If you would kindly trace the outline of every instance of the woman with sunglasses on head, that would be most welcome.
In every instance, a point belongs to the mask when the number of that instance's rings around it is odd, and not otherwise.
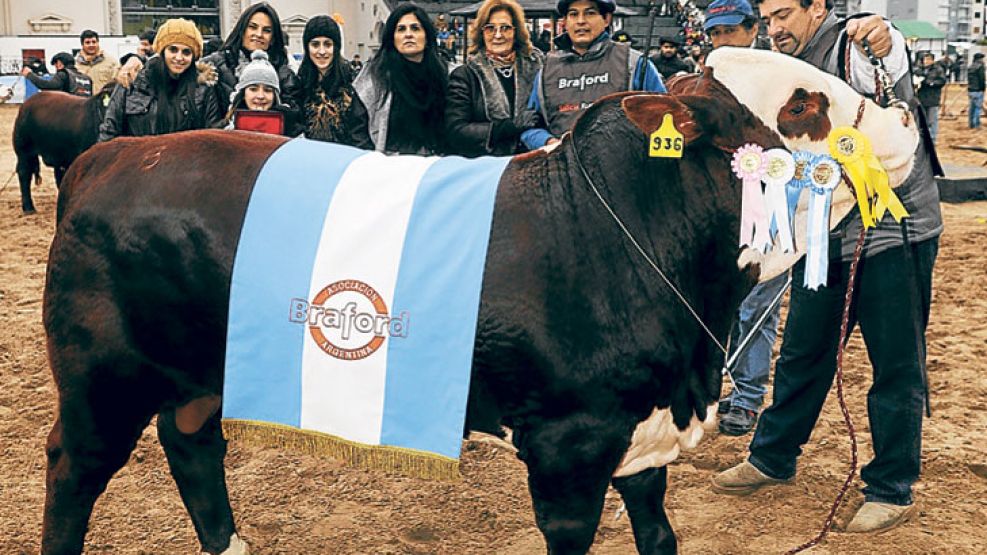
[[[203,38],[193,22],[183,19],[170,19],[161,24],[153,45],[155,54],[138,74],[130,87],[117,86],[110,99],[105,117],[99,131],[99,141],[106,141],[119,136],[133,136],[156,135],[188,130],[219,127],[222,123],[222,117],[212,87],[207,84],[214,75],[209,75],[210,67],[206,65],[198,67],[196,62],[202,54]]]
[[[379,51],[354,80],[353,86],[368,112],[370,137],[378,151],[405,154],[434,155],[443,153],[446,145],[444,120],[447,86],[447,67],[438,55],[435,29],[423,9],[412,3],[403,3],[396,7],[386,21]]]
[[[352,67],[341,55],[341,34],[338,24],[329,16],[321,15],[309,19],[303,32],[304,58],[298,72],[302,87],[302,105],[306,138],[344,144],[372,151],[375,145],[370,140],[367,124],[367,111],[352,87]]]
[[[472,157],[487,155],[512,155],[525,150],[519,139],[524,130],[534,127],[536,121],[534,112],[527,109],[527,99],[532,89],[535,77],[543,63],[543,54],[532,47],[529,34],[524,25],[524,12],[516,0],[485,0],[477,14],[477,23],[471,32],[471,54],[465,64],[455,69],[449,77],[449,94],[446,110],[446,123],[451,153]]]

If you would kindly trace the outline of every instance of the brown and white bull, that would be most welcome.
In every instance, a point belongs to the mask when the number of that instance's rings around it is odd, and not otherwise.
[[[674,83],[675,96],[627,93],[603,99],[587,111],[558,149],[517,157],[508,164],[498,190],[482,291],[467,416],[469,429],[497,434],[506,426],[527,468],[537,524],[551,553],[585,553],[593,541],[608,486],[614,485],[625,500],[640,553],[674,553],[677,541],[663,509],[667,463],[702,436],[701,423],[711,423],[720,387],[720,352],[701,327],[631,245],[593,193],[575,161],[576,152],[605,199],[717,337],[724,338],[737,305],[753,282],[774,275],[795,261],[793,256],[748,256],[738,265],[740,186],[730,170],[731,152],[745,143],[825,151],[823,128],[852,124],[861,98],[840,82],[790,58],[762,52],[719,50],[710,55],[706,74]],[[116,140],[91,148],[69,169],[59,201],[59,223],[50,255],[44,309],[50,361],[59,392],[59,415],[50,433],[42,553],[80,553],[95,500],[126,461],[146,425],[156,414],[159,437],[203,548],[206,553],[245,553],[245,544],[237,535],[225,485],[223,460],[226,449],[215,410],[222,385],[231,268],[251,189],[262,164],[285,139],[251,134],[206,131],[168,136]],[[902,125],[900,115],[868,104],[861,128],[882,140],[878,153],[897,186],[908,172],[918,134]],[[682,160],[648,158],[647,137],[671,112],[687,144]],[[849,210],[843,191],[832,222]],[[773,84],[760,92],[746,83]]]

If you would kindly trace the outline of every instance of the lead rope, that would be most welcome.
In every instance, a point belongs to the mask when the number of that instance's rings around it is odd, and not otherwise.
[[[833,503],[821,530],[813,539],[787,552],[786,555],[795,554],[817,545],[824,539],[831,529],[837,512],[856,474],[858,462],[858,446],[855,433],[855,429],[844,397],[843,380],[843,357],[849,332],[849,314],[855,285],[858,263],[861,255],[867,227],[861,226],[849,272],[849,278],[844,302],[837,355],[836,383],[839,403],[851,440],[851,464],[849,472]],[[844,173],[843,180],[850,186],[849,180]]]
[[[718,348],[727,356],[729,355],[727,350],[711,331],[679,290],[645,251],[603,197],[585,168],[583,164],[577,148],[574,135],[571,135],[572,150],[577,165],[583,178],[589,186],[593,193],[631,243],[648,264],[661,278],[664,282],[673,292],[679,300]]]
[[[835,499],[819,533],[811,540],[787,551],[785,555],[793,555],[815,546],[822,542],[831,530],[838,510],[856,474],[858,462],[858,445],[854,425],[845,400],[843,385],[843,357],[847,341],[849,316],[855,286],[858,263],[861,256],[867,228],[862,225],[855,248],[850,268],[847,289],[845,295],[837,354],[836,382],[838,399],[851,442],[851,464],[848,474]],[[858,108],[853,128],[859,128],[866,106],[866,98],[862,98]],[[841,179],[853,191],[853,185],[844,171]],[[849,53],[847,54],[847,82],[850,83]]]

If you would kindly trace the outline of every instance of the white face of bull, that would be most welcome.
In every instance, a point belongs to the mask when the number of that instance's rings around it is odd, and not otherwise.
[[[789,150],[806,150],[818,154],[829,152],[827,137],[830,130],[843,126],[853,126],[863,97],[843,81],[791,56],[756,49],[723,47],[709,54],[706,65],[712,69],[714,78],[728,88],[735,97],[783,140]],[[910,120],[908,126],[903,123],[902,110],[895,108],[883,109],[868,99],[858,129],[870,139],[874,152],[886,170],[892,187],[898,187],[908,176],[912,168],[919,137],[917,126]],[[746,249],[741,258],[741,266],[754,262],[761,263],[761,281],[767,280],[785,271],[804,253],[786,255],[774,250],[763,256]],[[834,192],[830,224],[832,228],[854,207],[854,193],[842,182]],[[796,215],[795,228],[797,245],[804,245],[806,219],[807,201],[804,194]]]

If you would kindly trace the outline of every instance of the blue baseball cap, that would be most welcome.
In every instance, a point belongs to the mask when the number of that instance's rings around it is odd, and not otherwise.
[[[716,0],[707,6],[704,12],[705,20],[704,27],[704,31],[709,31],[713,26],[728,25],[738,25],[747,17],[756,17],[750,3],[746,0]]]

